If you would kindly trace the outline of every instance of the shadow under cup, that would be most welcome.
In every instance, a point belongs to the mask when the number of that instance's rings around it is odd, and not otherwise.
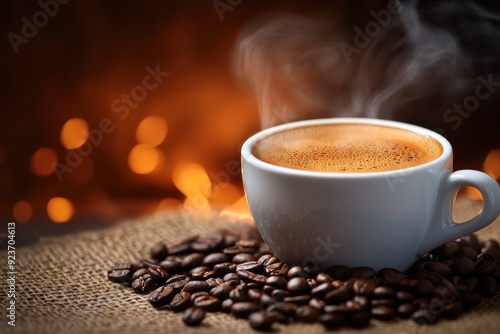
[[[288,123],[264,130],[249,138],[242,147],[242,165],[245,193],[257,228],[276,256],[289,264],[304,265],[313,262],[319,263],[324,269],[335,265],[368,266],[376,270],[388,267],[406,271],[418,257],[444,243],[474,232],[490,224],[500,214],[500,187],[496,181],[482,172],[467,170],[452,172],[452,147],[446,139],[435,132],[413,125],[392,121],[362,118],[333,118]],[[468,222],[457,224],[452,221],[451,215],[454,198],[458,190],[465,186],[475,186],[484,196],[483,210]],[[400,146],[403,137],[411,140]],[[401,149],[395,153],[393,149],[399,145]],[[433,154],[426,154],[430,147]]]

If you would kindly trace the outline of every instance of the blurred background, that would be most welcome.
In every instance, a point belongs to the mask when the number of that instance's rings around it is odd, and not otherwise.
[[[250,22],[265,13],[282,12],[334,20],[347,42],[352,41],[355,27],[374,19],[369,12],[387,8],[387,1],[254,1],[246,0],[152,1],[43,0],[39,1],[9,1],[0,2],[0,16],[3,39],[1,44],[2,108],[0,119],[0,217],[2,221],[15,220],[28,240],[47,234],[57,234],[114,223],[123,218],[152,214],[165,209],[185,210],[194,214],[227,215],[236,219],[249,217],[241,182],[239,150],[243,141],[261,128],[257,103],[253,95],[239,85],[231,71],[231,54],[239,33]],[[455,148],[455,169],[482,169],[500,181],[500,87],[492,86],[491,95],[466,116],[462,116],[457,129],[443,119],[443,111],[474,93],[474,87],[446,100],[427,99],[408,111],[387,117],[436,129],[447,137]],[[477,53],[479,61],[473,62],[472,77],[499,72],[499,40],[483,40],[480,48],[467,33],[467,16],[442,15],[433,23],[455,32],[473,59]],[[475,1],[491,15],[492,26],[498,28],[499,5],[493,1]],[[430,1],[421,1],[424,14]],[[493,75],[494,82],[500,82],[500,77]],[[485,53],[491,61],[483,62]],[[478,198],[471,190],[467,195]]]

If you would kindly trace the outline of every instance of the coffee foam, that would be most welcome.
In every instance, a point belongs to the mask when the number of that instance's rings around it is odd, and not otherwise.
[[[263,139],[256,144],[252,153],[259,159],[272,164],[297,169],[328,172],[371,172],[393,170],[415,166],[434,160],[442,154],[443,150],[438,141],[428,136],[401,129],[375,125],[353,124],[329,124],[304,127],[288,130],[275,134]]]

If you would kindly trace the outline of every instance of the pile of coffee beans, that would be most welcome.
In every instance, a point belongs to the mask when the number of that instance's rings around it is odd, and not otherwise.
[[[243,239],[226,232],[217,232],[206,236],[194,237],[169,247],[162,243],[152,245],[149,258],[115,265],[108,270],[108,280],[130,287],[135,293],[149,294],[148,301],[153,307],[169,309],[173,312],[181,312],[185,325],[194,326],[201,324],[207,312],[226,312],[237,318],[247,319],[252,329],[269,330],[274,323],[288,324],[293,321],[309,323],[319,322],[329,329],[347,326],[359,328],[369,325],[371,319],[386,321],[396,318],[410,319],[421,324],[435,323],[441,318],[455,318],[467,310],[479,304],[482,299],[494,296],[497,292],[500,281],[500,246],[496,240],[481,241],[474,235],[469,235],[443,245],[424,255],[405,273],[389,268],[376,271],[368,267],[350,268],[340,265],[324,270],[317,264],[310,263],[306,266],[292,266],[282,262],[272,254],[267,244],[259,240]]]

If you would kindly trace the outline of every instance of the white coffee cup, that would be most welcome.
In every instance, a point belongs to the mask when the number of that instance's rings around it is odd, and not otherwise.
[[[244,187],[248,203],[257,228],[276,256],[289,264],[306,265],[311,262],[319,263],[324,269],[336,265],[346,265],[350,267],[369,266],[376,270],[388,267],[406,271],[418,257],[442,244],[481,229],[493,222],[500,213],[500,187],[494,179],[482,172],[471,170],[452,171],[452,147],[444,137],[425,128],[393,121],[363,118],[331,118],[293,122],[266,129],[247,139],[241,149]],[[437,140],[443,148],[441,155],[432,161],[419,165],[402,169],[374,172],[345,173],[302,170],[274,165],[258,159],[252,152],[253,146],[262,139],[285,130],[307,126],[339,123],[367,124],[394,127],[429,136]],[[476,187],[483,195],[483,209],[478,215],[464,223],[455,223],[452,219],[452,208],[457,191],[464,186]]]

